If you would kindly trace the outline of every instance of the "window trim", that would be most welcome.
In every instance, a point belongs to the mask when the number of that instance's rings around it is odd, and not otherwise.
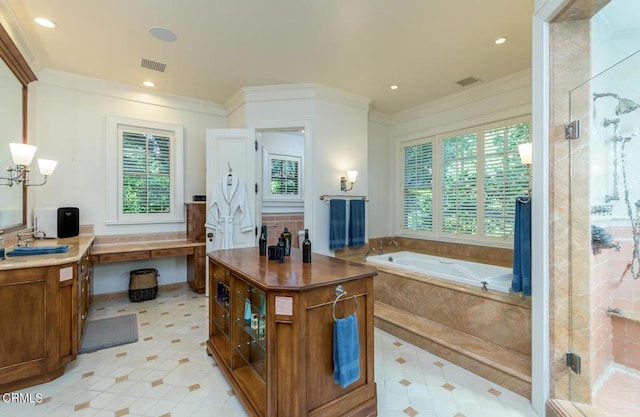
[[[463,243],[494,247],[513,248],[513,239],[508,239],[484,235],[484,201],[485,197],[484,182],[484,132],[497,128],[528,122],[529,126],[529,140],[531,141],[532,115],[523,115],[484,123],[469,127],[428,135],[418,138],[407,138],[399,139],[396,143],[396,177],[399,185],[396,189],[395,202],[395,236],[431,240],[437,240],[455,243]],[[477,165],[478,219],[478,235],[467,235],[442,232],[442,200],[443,196],[442,179],[442,145],[444,139],[470,133],[477,133],[477,153],[482,156]],[[404,148],[428,142],[433,143],[433,220],[433,231],[415,231],[404,228]]]
[[[262,146],[263,161],[262,166],[263,167],[262,196],[263,206],[272,210],[279,209],[291,209],[292,212],[302,211],[304,207],[304,156],[303,152],[278,148],[269,148]],[[270,192],[271,177],[271,166],[270,161],[275,155],[291,158],[299,159],[298,174],[298,197],[275,195]]]
[[[107,116],[106,165],[107,170],[106,175],[107,207],[105,224],[110,225],[137,224],[155,224],[184,222],[184,129],[182,125],[178,125],[118,116]],[[152,130],[171,137],[171,200],[169,213],[142,214],[136,215],[123,213],[122,182],[122,142],[120,133],[124,127],[137,131],[147,131]]]

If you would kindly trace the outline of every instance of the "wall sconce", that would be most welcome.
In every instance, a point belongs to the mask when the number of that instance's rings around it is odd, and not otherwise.
[[[31,184],[29,178],[29,167],[35,155],[37,148],[36,146],[20,143],[9,143],[10,150],[15,167],[7,167],[8,177],[0,177],[0,179],[7,180],[8,182],[0,185],[6,185],[11,187],[14,183],[18,184],[22,183],[26,186],[40,186],[46,183],[49,175],[53,173],[58,161],[43,159],[38,159],[39,172],[44,176],[42,183],[36,184]]]
[[[532,172],[531,174],[532,158],[532,142],[520,144],[518,146],[518,150],[521,162],[523,164],[527,166],[527,173],[529,177],[529,180],[527,196],[523,198],[519,197],[518,196],[518,200],[523,203],[529,203],[531,196],[531,180]]]
[[[518,149],[520,158],[523,165],[524,164],[530,166],[532,163],[532,144],[532,142],[525,143],[518,145]]]
[[[341,177],[340,183],[341,191],[346,192],[352,190],[354,184],[357,178],[358,172],[357,170],[351,170],[347,171],[347,177]],[[348,180],[350,184],[347,188],[347,180]]]

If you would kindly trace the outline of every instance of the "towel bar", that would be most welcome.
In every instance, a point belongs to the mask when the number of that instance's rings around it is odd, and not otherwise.
[[[347,199],[345,200],[358,199],[366,201],[364,202],[369,202],[367,196],[357,195],[330,195],[324,194],[320,196],[320,200],[326,202],[330,201],[332,199]]]
[[[343,285],[338,285],[335,290],[336,298],[333,303],[332,308],[332,314],[334,321],[338,320],[335,315],[335,308],[336,304],[342,296],[347,295],[347,293],[342,286]],[[356,314],[358,310],[358,303],[357,298],[354,294],[353,298],[355,302],[355,310],[353,314]]]

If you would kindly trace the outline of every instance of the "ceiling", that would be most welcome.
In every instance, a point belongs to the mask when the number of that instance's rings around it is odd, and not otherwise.
[[[372,110],[393,114],[469,88],[455,83],[472,75],[480,79],[478,85],[531,67],[531,20],[534,0],[175,0],[42,1],[38,0],[0,0],[8,5],[21,29],[26,44],[40,66],[136,86],[147,80],[154,81],[156,91],[186,96],[223,104],[241,87],[316,82],[370,98]],[[177,35],[177,41],[167,42],[154,38],[148,30],[153,26],[167,27]],[[141,67],[143,58],[166,64],[164,73]],[[32,21],[40,15],[57,23],[55,29],[45,29]],[[502,45],[493,44],[499,36],[509,39]],[[396,91],[389,88],[394,84],[400,86]]]

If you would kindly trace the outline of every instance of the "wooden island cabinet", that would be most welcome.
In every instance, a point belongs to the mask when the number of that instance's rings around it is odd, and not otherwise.
[[[303,264],[301,251],[294,248],[282,264],[259,256],[258,247],[215,251],[208,253],[209,271],[209,338],[207,342],[208,351],[214,356],[251,416],[292,417],[377,416],[377,401],[374,375],[373,292],[373,277],[378,273],[374,267],[313,253],[312,263]],[[339,319],[355,312],[358,326],[360,377],[357,381],[343,388],[333,380],[333,338],[334,316]],[[337,286],[342,287],[346,294],[337,299]]]

